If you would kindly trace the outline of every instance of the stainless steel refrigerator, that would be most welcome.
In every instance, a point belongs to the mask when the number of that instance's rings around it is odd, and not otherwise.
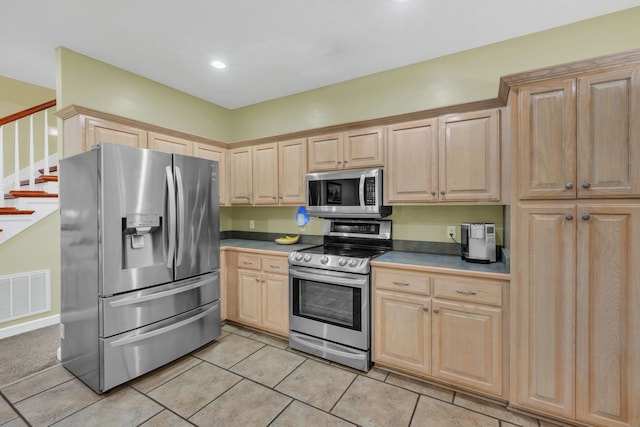
[[[218,163],[203,159],[105,143],[100,143],[87,152],[61,160],[60,168],[61,258],[61,352],[63,366],[97,392],[101,393],[174,360],[217,338],[221,332],[220,312]]]

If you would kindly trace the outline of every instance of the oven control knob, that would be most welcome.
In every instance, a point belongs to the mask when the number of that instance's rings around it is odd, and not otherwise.
[[[351,259],[350,263],[349,261],[349,266],[353,267],[357,266],[358,262],[358,260],[356,259]]]
[[[300,253],[296,253],[295,256],[295,260],[298,261],[302,260],[303,258],[303,254]]]
[[[312,257],[310,254],[306,254],[304,257],[304,261],[307,262],[311,261]]]
[[[338,264],[341,266],[345,266],[346,265],[348,261],[347,262],[347,258],[343,257],[342,257],[338,260]]]
[[[330,259],[326,256],[322,256],[320,260],[321,263],[323,264],[327,264],[329,260]]]

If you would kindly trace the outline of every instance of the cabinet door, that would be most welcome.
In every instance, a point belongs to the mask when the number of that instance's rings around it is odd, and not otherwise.
[[[93,118],[87,118],[85,123],[87,135],[86,136],[87,146],[84,147],[84,151],[89,150],[92,145],[102,142],[110,143],[142,148],[147,148],[147,132],[137,128]]]
[[[197,157],[205,158],[205,159],[217,161],[219,165],[218,179],[219,185],[219,203],[221,207],[227,204],[227,190],[226,167],[226,149],[197,142],[193,144],[193,155]]]
[[[429,374],[431,362],[431,319],[429,312],[431,302],[430,298],[395,292],[375,290],[375,297],[373,357],[375,362],[422,374]]]
[[[149,131],[148,140],[148,145],[150,149],[170,153],[193,156],[193,142],[187,140],[171,136],[150,132]]]
[[[316,172],[336,170],[343,168],[343,134],[334,134],[312,137],[308,139],[308,154],[309,158],[308,162],[309,172]]]
[[[263,310],[262,323],[262,327],[277,334],[287,336],[289,331],[289,319],[288,276],[284,275],[263,273],[262,283],[262,306]]]
[[[627,197],[640,195],[640,68],[629,68],[578,78],[578,123],[577,134],[579,151],[578,162],[578,197],[593,197],[614,196]]]
[[[511,400],[514,404],[573,419],[575,412],[575,262],[576,219],[575,204],[557,204],[520,205],[516,211],[517,234],[514,258],[518,262],[511,279],[511,326],[513,330],[510,350],[512,355],[511,372]]]
[[[304,205],[306,200],[305,175],[307,171],[307,143],[306,139],[299,139],[288,141],[282,141],[278,143],[279,187],[279,204],[284,205]]]
[[[500,197],[500,134],[499,130],[500,114],[498,110],[489,110],[458,115],[446,116],[440,119],[439,152],[439,200],[444,201],[498,201]]]
[[[584,205],[578,207],[577,314],[577,380],[576,384],[577,418],[590,425],[605,426],[640,426],[640,245],[637,240],[640,235],[640,206],[608,205]]]
[[[503,385],[502,371],[503,367],[502,336],[502,308],[464,304],[435,299],[431,302],[433,311],[432,318],[432,376],[499,396],[503,394]]]
[[[252,187],[252,153],[251,146],[229,150],[230,170],[230,192],[229,197],[231,205],[251,205]]]
[[[362,129],[346,132],[344,138],[344,168],[366,168],[371,167],[384,166],[384,147],[385,135],[382,127],[370,128]]]
[[[384,179],[385,203],[390,204],[426,202],[432,202],[437,200],[438,160],[438,136],[437,119],[430,119],[392,125],[388,127],[387,155]]]
[[[254,205],[277,205],[278,201],[277,197],[278,191],[278,162],[277,143],[271,143],[269,144],[263,144],[252,147],[253,154],[252,167],[249,173],[252,175],[253,183],[253,198],[252,200]]]
[[[576,121],[575,79],[536,84],[520,89],[518,96],[518,167],[514,172],[518,174],[520,199],[571,199],[576,197]]]
[[[262,311],[262,294],[261,275],[259,271],[242,270],[238,270],[237,277],[237,289],[238,307],[237,317],[238,321],[249,325],[258,327],[261,325]]]
[[[223,322],[227,319],[227,303],[228,305],[227,290],[228,274],[229,268],[227,264],[227,250],[220,250],[220,296],[221,318]]]

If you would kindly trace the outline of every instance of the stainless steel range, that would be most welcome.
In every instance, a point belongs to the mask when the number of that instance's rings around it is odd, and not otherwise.
[[[290,328],[289,341],[290,347],[367,372],[371,365],[371,293],[370,260],[392,249],[391,220],[352,220],[324,219],[323,224],[323,245],[292,252],[289,257],[290,307]]]

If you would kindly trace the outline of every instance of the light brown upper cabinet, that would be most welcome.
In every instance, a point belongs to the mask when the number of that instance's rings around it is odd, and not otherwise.
[[[441,201],[500,201],[500,113],[497,109],[483,111],[444,116],[439,119],[440,132],[439,137],[439,197]]]
[[[318,172],[345,169],[352,169],[384,166],[384,149],[385,135],[383,127],[375,127],[313,137],[308,139],[308,159],[309,172]]]
[[[438,200],[438,131],[437,118],[392,125],[388,127],[387,155],[384,179],[385,204],[433,202]]]
[[[559,199],[613,197],[640,197],[640,120],[640,68],[629,67],[581,77],[534,84],[520,89],[518,97],[518,152],[519,196],[523,199]]]
[[[142,148],[147,148],[147,131],[134,127],[118,123],[82,115],[79,115],[65,121],[65,156],[68,156],[90,150],[92,145],[103,142]],[[83,139],[81,136],[76,142],[76,130],[84,127],[85,134]]]
[[[233,205],[252,205],[253,186],[252,175],[252,147],[247,147],[235,148],[228,150],[229,170],[229,202]]]
[[[278,142],[278,164],[279,182],[278,186],[279,190],[278,201],[279,205],[303,205],[306,201],[305,174],[307,173],[307,143],[306,139],[302,138],[297,140],[283,141]]]
[[[193,142],[185,139],[174,137],[153,132],[149,132],[148,139],[148,145],[150,149],[169,153],[193,156]]]
[[[500,110],[493,109],[483,111],[444,116],[437,118],[416,121],[388,126],[387,160],[385,171],[385,204],[414,204],[434,202],[498,202],[500,198]]]
[[[249,174],[253,179],[252,190],[253,195],[252,200],[254,205],[278,205],[278,143],[271,143],[257,145],[252,147],[252,166]]]
[[[218,175],[219,189],[219,203],[221,207],[227,204],[227,179],[226,175],[227,171],[226,164],[226,149],[211,145],[195,142],[193,144],[193,155],[196,157],[205,158],[205,159],[217,161],[219,165]]]
[[[305,204],[305,182],[307,151],[306,138],[297,140],[284,141],[239,148],[229,150],[230,168],[230,203],[234,205],[292,205]]]

